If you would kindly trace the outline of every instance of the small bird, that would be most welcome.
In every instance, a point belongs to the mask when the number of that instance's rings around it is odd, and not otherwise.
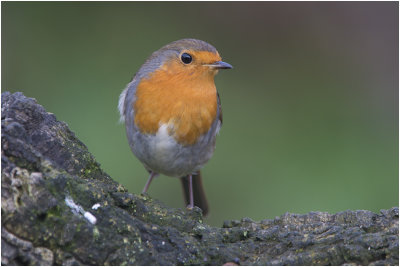
[[[183,187],[186,204],[188,209],[192,209],[195,205],[201,209],[205,216],[208,212],[208,205],[202,184],[200,170],[213,155],[215,148],[216,136],[220,129],[222,122],[221,102],[214,81],[214,77],[220,69],[232,69],[231,65],[222,61],[220,55],[213,46],[203,41],[195,39],[182,39],[166,45],[151,55],[141,67],[119,97],[119,109],[121,122],[125,122],[126,132],[130,147],[133,153],[141,162],[150,174],[142,193],[146,192],[154,177],[160,174],[180,178]]]

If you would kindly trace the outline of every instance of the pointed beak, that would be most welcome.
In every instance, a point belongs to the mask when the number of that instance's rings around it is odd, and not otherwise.
[[[217,61],[211,64],[207,64],[206,66],[211,67],[217,69],[231,69],[234,67],[228,63],[221,61]]]

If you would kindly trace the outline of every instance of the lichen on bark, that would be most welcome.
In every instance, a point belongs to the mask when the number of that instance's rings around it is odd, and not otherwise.
[[[109,177],[65,123],[58,121],[33,99],[19,93],[11,94],[6,92],[2,94],[2,204],[2,264],[7,265],[202,265],[220,265],[228,263],[242,265],[398,265],[398,208],[383,210],[378,214],[368,211],[347,211],[331,214],[324,212],[313,212],[303,215],[287,213],[279,217],[256,222],[248,218],[225,222],[222,228],[212,227],[203,223],[201,211],[195,207],[192,211],[170,208],[146,195],[134,195]]]

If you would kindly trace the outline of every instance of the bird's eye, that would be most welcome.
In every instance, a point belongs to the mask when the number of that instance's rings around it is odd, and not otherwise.
[[[188,64],[192,62],[192,57],[191,55],[187,53],[183,53],[181,56],[181,59],[183,63]]]

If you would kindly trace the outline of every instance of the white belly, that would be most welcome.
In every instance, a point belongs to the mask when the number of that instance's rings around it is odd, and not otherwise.
[[[196,144],[187,146],[177,143],[173,137],[168,134],[168,125],[165,124],[160,126],[158,132],[154,135],[143,134],[137,131],[133,134],[133,139],[131,143],[132,151],[145,166],[149,170],[169,176],[178,177],[182,177],[197,171],[212,157],[215,147],[215,138],[218,127],[212,127],[213,130],[200,137]]]

